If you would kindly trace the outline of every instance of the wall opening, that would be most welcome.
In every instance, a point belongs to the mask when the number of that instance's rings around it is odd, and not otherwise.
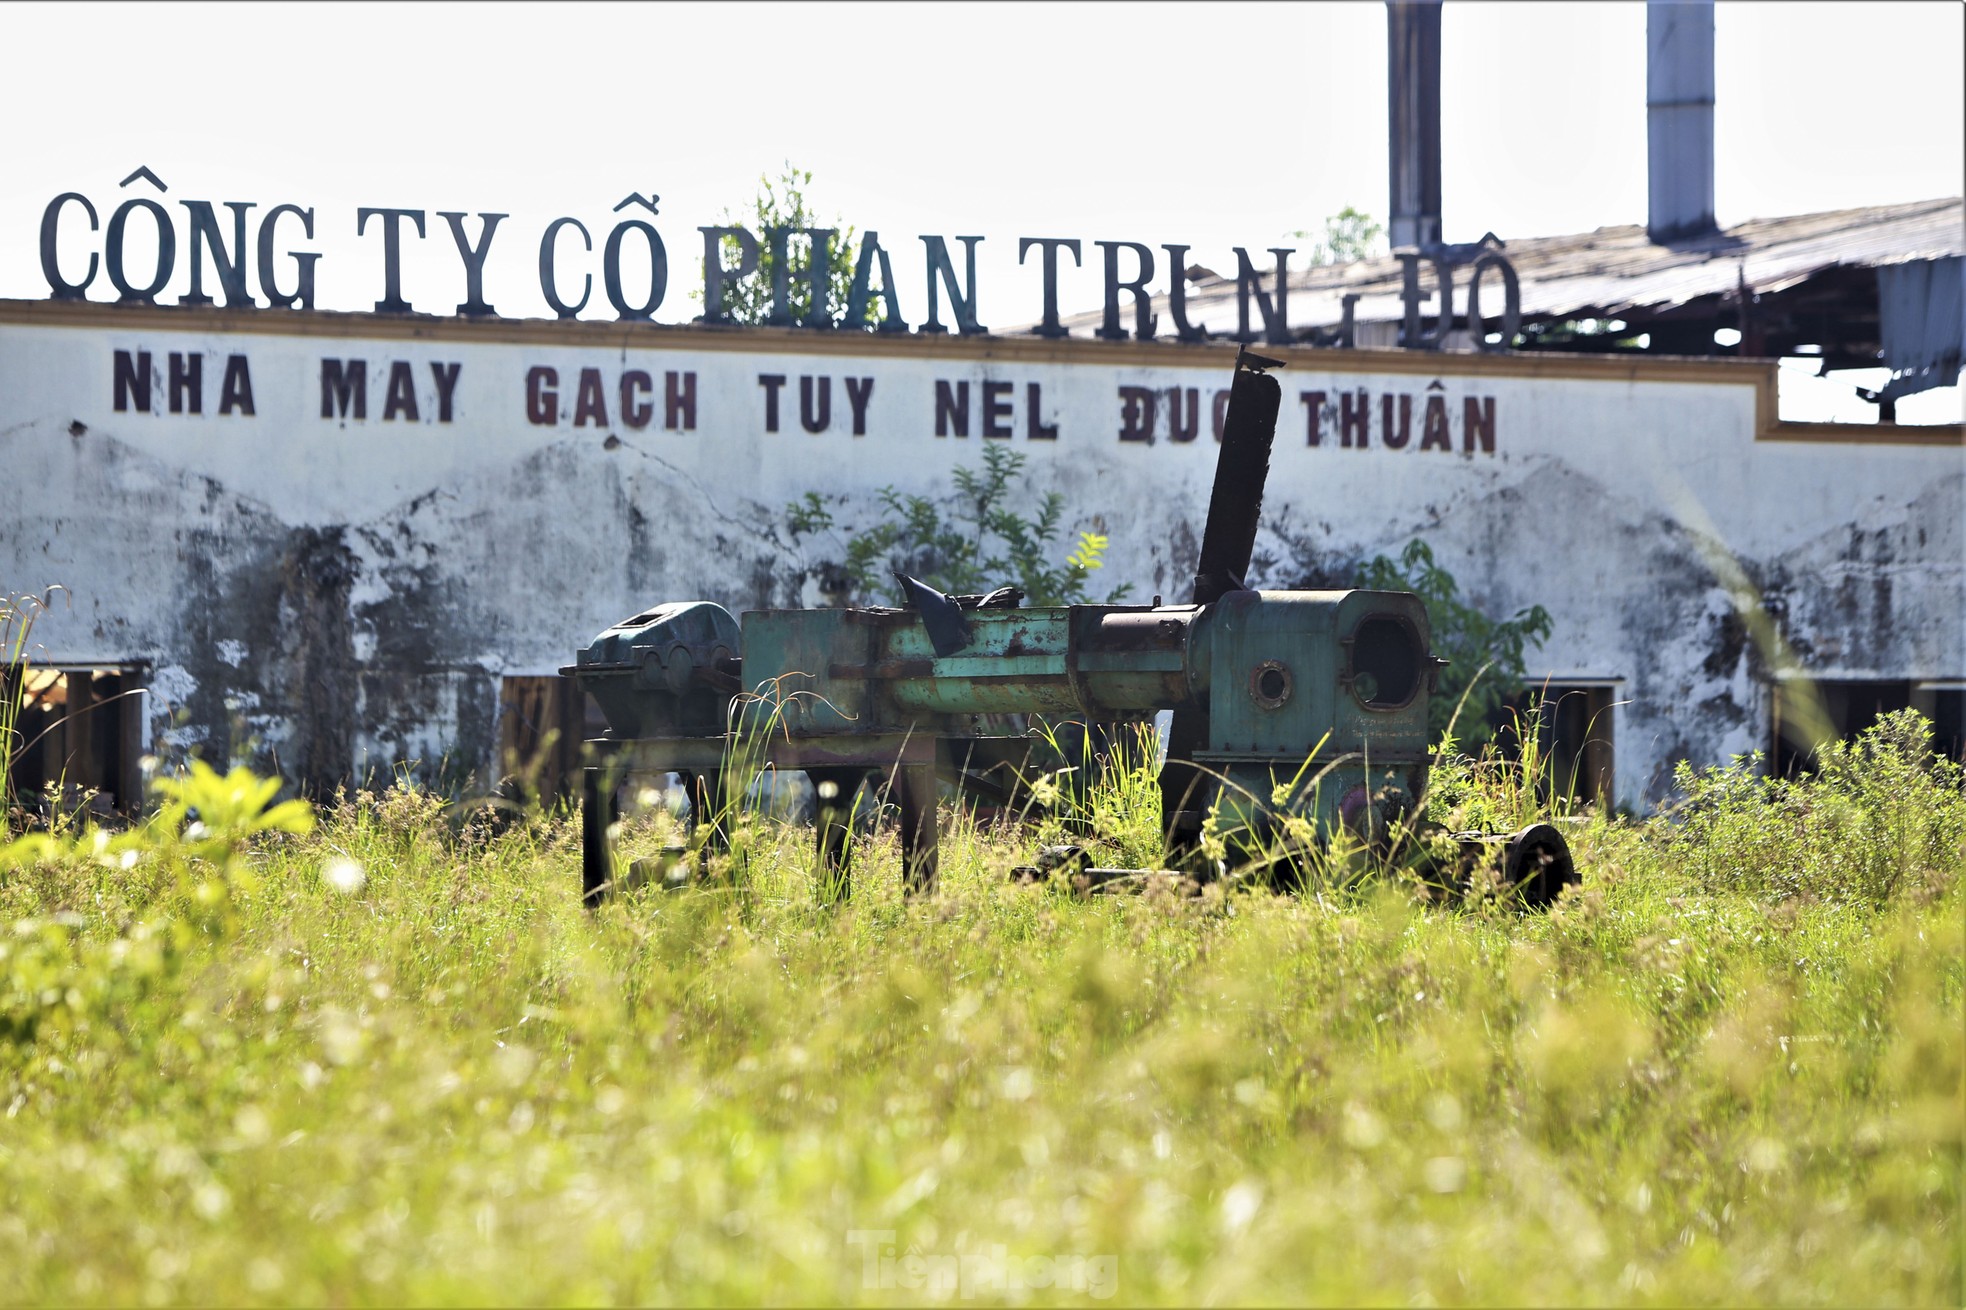
[[[1539,796],[1546,804],[1559,797],[1609,808],[1614,798],[1615,714],[1616,682],[1535,683],[1504,703],[1495,726],[1497,747],[1506,760],[1520,761],[1524,739],[1533,730],[1538,750],[1547,767],[1538,785]]]
[[[44,818],[56,810],[71,815],[86,811],[99,817],[138,814],[143,804],[144,679],[142,666],[11,665],[0,668],[0,702],[15,706],[14,733],[9,761],[9,781],[18,805]]]
[[[1934,724],[1934,751],[1942,757],[1966,764],[1966,678],[1946,681],[1913,683],[1911,704]]]
[[[506,676],[501,681],[498,725],[501,790],[517,798],[536,794],[544,804],[575,796],[584,739],[602,736],[608,725],[591,697],[583,695],[574,679],[555,675],[538,676]]]
[[[1870,727],[1882,715],[1909,708],[1917,710],[1933,723],[1933,749],[1940,756],[1960,761],[1966,755],[1966,679],[1932,681],[1888,680],[1826,680],[1777,684],[1773,692],[1770,771],[1785,778],[1817,768],[1817,748],[1822,740],[1848,739]]]

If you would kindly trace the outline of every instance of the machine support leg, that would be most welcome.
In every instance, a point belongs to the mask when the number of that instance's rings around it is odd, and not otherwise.
[[[905,891],[910,895],[933,892],[937,876],[938,842],[936,805],[937,789],[935,770],[932,765],[898,767],[895,771],[894,788],[900,809],[900,829]]]
[[[1206,747],[1209,734],[1207,716],[1195,711],[1176,711],[1172,718],[1167,758],[1160,775],[1164,853],[1170,863],[1178,863],[1198,837],[1200,826],[1199,812],[1206,810],[1210,795],[1210,781],[1192,761],[1194,753]]]
[[[612,852],[608,830],[614,818],[611,789],[604,787],[604,768],[596,766],[584,766],[582,771],[582,900],[590,907],[599,903],[613,879]]]

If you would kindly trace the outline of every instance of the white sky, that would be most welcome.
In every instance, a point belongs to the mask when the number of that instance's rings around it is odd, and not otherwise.
[[[431,228],[405,257],[405,294],[420,311],[448,313],[463,296],[463,272],[437,210],[505,211],[487,270],[487,296],[506,317],[547,315],[535,272],[539,234],[554,216],[575,215],[602,241],[628,191],[658,191],[671,277],[659,321],[691,318],[701,240],[694,229],[755,195],[758,176],[788,159],[816,174],[809,194],[822,214],[879,230],[893,257],[908,321],[924,317],[921,233],[979,234],[980,319],[1007,329],[1039,316],[1038,265],[1016,266],[1019,235],[1079,237],[1086,265],[1063,264],[1063,310],[1097,307],[1099,238],[1191,244],[1190,259],[1221,268],[1237,243],[1256,251],[1350,203],[1383,217],[1387,204],[1385,9],[1373,1],[1326,4],[856,5],[0,5],[0,109],[5,155],[0,204],[0,297],[45,297],[36,244],[43,206],[62,190],[87,194],[106,223],[123,176],[145,163],[165,180],[182,239],[169,304],[187,285],[181,198],[314,207],[317,238],[280,247],[320,250],[318,306],[366,310],[381,294],[381,239],[354,235],[358,205],[425,208]],[[1717,10],[1717,199],[1720,220],[1960,194],[1966,152],[1966,10],[1956,3],[1722,3]],[[1644,4],[1447,2],[1443,22],[1444,212],[1448,240],[1562,233],[1645,219]],[[73,275],[86,263],[85,232],[63,228]],[[613,317],[599,286],[599,248],[588,317]],[[89,297],[115,297],[101,274]]]

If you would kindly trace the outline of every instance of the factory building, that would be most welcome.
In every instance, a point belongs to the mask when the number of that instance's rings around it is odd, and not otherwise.
[[[578,737],[583,713],[554,674],[593,633],[658,601],[702,597],[739,609],[826,602],[852,531],[876,521],[881,487],[953,503],[955,474],[995,444],[1022,454],[1028,495],[1064,495],[1063,541],[1094,530],[1112,541],[1096,588],[1130,584],[1129,601],[1186,597],[1207,496],[1234,346],[1067,338],[894,335],[47,302],[0,301],[0,569],[13,593],[63,587],[34,627],[25,724],[67,718],[20,766],[26,784],[58,775],[127,798],[143,754],[245,757],[316,787],[388,777],[409,761],[427,778],[488,780],[550,727]],[[1357,561],[1425,538],[1470,598],[1495,615],[1543,604],[1555,625],[1529,671],[1572,708],[1561,744],[1618,803],[1643,809],[1669,794],[1673,765],[1772,750],[1805,682],[1840,730],[1882,706],[1919,705],[1956,739],[1966,670],[1966,451],[1958,428],[1784,423],[1772,361],[1264,347],[1284,359],[1285,398],[1252,586],[1311,587],[1341,583]],[[817,492],[838,526],[795,534],[788,509]]]

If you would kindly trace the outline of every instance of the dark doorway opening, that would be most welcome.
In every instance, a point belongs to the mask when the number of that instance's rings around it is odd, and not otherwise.
[[[0,668],[0,704],[9,704],[13,712],[13,733],[8,751],[8,778],[15,802],[36,815],[90,813],[99,817],[139,814],[144,800],[142,769],[144,682],[142,666],[13,665]]]
[[[1800,680],[1775,684],[1772,702],[1772,740],[1769,755],[1770,772],[1777,776],[1789,777],[1818,768],[1818,748],[1824,741],[1847,740],[1873,725],[1880,716],[1913,707],[1914,684],[1908,680]]]
[[[1911,705],[1931,720],[1934,726],[1934,750],[1943,757],[1966,764],[1966,679],[1913,684]]]
[[[1819,744],[1852,738],[1894,710],[1916,710],[1933,723],[1933,751],[1945,759],[1966,759],[1966,678],[1916,683],[1905,678],[1776,683],[1773,710],[1773,743],[1766,754],[1770,772],[1783,778],[1815,770]]]
[[[1916,710],[1933,724],[1932,749],[1940,757],[1966,763],[1966,679],[1926,680],[1826,680],[1777,684],[1774,690],[1770,770],[1781,777],[1815,769],[1820,741],[1847,739],[1864,731],[1883,715],[1908,708]]]
[[[499,718],[499,763],[503,790],[535,794],[544,803],[573,797],[585,739],[602,736],[608,725],[591,697],[584,696],[573,679],[556,675],[508,676],[502,679]]]
[[[1522,758],[1524,741],[1532,736],[1545,767],[1537,789],[1545,804],[1561,798],[1606,807],[1613,805],[1614,781],[1616,683],[1608,682],[1539,684],[1525,689],[1503,704],[1496,726],[1495,740],[1502,756],[1514,762]]]

